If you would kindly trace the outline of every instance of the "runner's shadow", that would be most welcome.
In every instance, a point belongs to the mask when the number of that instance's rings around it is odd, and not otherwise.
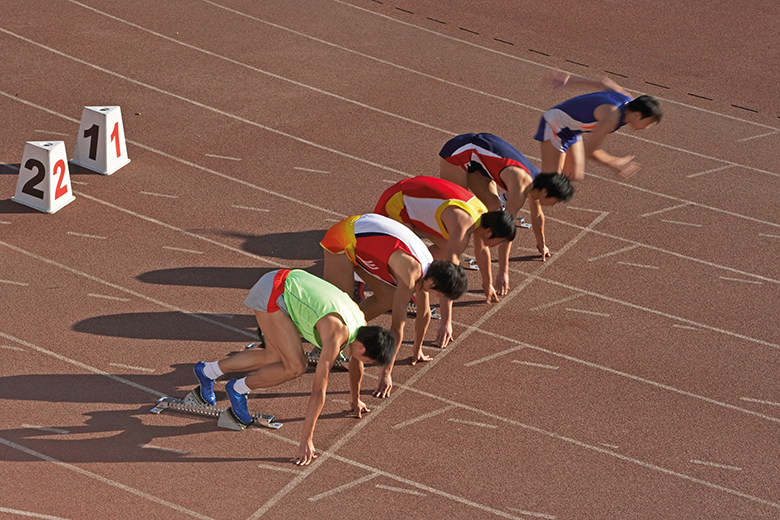
[[[151,271],[141,274],[135,278],[144,283],[164,285],[242,289],[247,291],[265,274],[275,268],[249,268],[227,267],[184,267]]]
[[[77,332],[110,337],[118,337],[148,340],[198,341],[213,342],[250,342],[256,335],[257,326],[255,317],[249,314],[237,315],[230,318],[197,314],[211,320],[223,322],[230,327],[247,331],[247,335],[222,327],[217,327],[205,320],[180,312],[149,312],[145,313],[127,313],[92,317],[73,324],[72,329]]]

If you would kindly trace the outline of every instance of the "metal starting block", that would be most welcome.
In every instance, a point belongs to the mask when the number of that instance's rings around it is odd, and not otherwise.
[[[409,302],[407,309],[407,314],[411,316],[417,316],[417,307],[415,302]],[[431,313],[431,319],[441,319],[441,315],[437,312],[436,313],[436,308],[432,306],[430,309]]]
[[[479,270],[479,267],[475,259],[469,259],[465,261],[460,264],[464,267],[464,269],[471,270]]]
[[[158,414],[167,409],[179,412],[218,418],[218,426],[223,428],[240,431],[250,426],[260,426],[275,429],[281,428],[282,423],[274,422],[274,415],[259,413],[250,413],[254,421],[248,425],[238,420],[234,415],[231,408],[217,405],[212,406],[203,402],[199,395],[199,386],[183,399],[168,396],[159,398],[150,413]]]
[[[308,362],[313,365],[317,365],[321,351],[322,350],[316,347],[310,351],[306,353],[306,357]],[[348,365],[349,360],[340,352],[334,364],[334,367],[342,369],[348,369],[347,363]]]

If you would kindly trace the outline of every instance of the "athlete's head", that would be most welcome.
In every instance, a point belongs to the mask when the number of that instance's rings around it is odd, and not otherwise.
[[[551,201],[542,205],[552,205],[558,202],[569,202],[572,198],[575,192],[575,188],[573,183],[567,176],[557,173],[540,173],[534,178],[533,185],[533,189],[540,190],[546,190],[546,198]]]
[[[663,113],[660,103],[656,98],[648,95],[641,95],[626,104],[626,115],[625,120],[633,129],[637,130],[646,128],[653,123],[660,123]],[[631,113],[637,114],[633,117]]]
[[[357,329],[356,341],[360,342],[365,348],[364,356],[369,359],[383,366],[389,364],[392,360],[395,354],[395,343],[392,334],[387,329],[377,326],[362,326]]]
[[[516,224],[513,216],[502,210],[490,211],[482,214],[479,221],[480,227],[491,231],[491,238],[500,238],[510,242],[514,240],[516,232]]]
[[[464,268],[450,261],[434,260],[429,267],[423,281],[431,281],[431,289],[440,293],[451,300],[456,300],[462,296],[467,290],[467,276]]]

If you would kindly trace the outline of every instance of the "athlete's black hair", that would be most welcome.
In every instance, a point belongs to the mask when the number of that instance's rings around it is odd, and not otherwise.
[[[450,261],[434,260],[429,267],[424,279],[433,280],[432,288],[451,300],[456,300],[462,296],[467,290],[467,276],[464,268]]]
[[[638,112],[642,114],[642,118],[653,117],[655,123],[660,123],[663,115],[663,111],[659,101],[654,97],[647,95],[641,95],[626,104],[626,111]]]
[[[479,223],[482,228],[491,230],[493,238],[504,238],[511,242],[515,239],[516,229],[515,217],[502,210],[487,212],[481,215]]]
[[[395,354],[395,342],[390,331],[380,326],[360,326],[357,331],[356,340],[363,344],[365,348],[365,356],[377,362],[382,366],[385,366],[391,362]]]
[[[546,189],[548,197],[558,198],[561,202],[569,202],[572,198],[575,192],[575,187],[571,180],[566,175],[555,173],[540,173],[534,178],[533,185],[533,189]]]

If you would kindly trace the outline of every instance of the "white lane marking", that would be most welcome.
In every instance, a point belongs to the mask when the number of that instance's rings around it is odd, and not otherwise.
[[[51,433],[62,434],[69,434],[71,431],[66,430],[48,427],[38,426],[36,425],[22,424],[21,427],[24,428],[34,429]]]
[[[707,174],[716,172],[724,170],[736,166],[736,164],[731,163],[724,166],[704,171],[692,174],[687,175],[686,178],[693,178]]]
[[[659,269],[659,267],[655,266],[640,264],[625,262],[618,261],[617,264],[622,265],[633,267],[636,267],[650,269]]]
[[[382,179],[382,182],[386,183],[393,184],[397,183],[398,181],[386,179]]]
[[[380,484],[376,484],[375,487],[376,488],[402,493],[419,496],[428,496],[424,493],[420,492],[403,488],[396,487]]]
[[[758,237],[759,236],[771,238],[776,238],[780,239],[780,235],[775,235],[769,234],[759,233]]]
[[[629,251],[642,246],[638,245],[640,244],[636,244],[623,248],[588,259],[589,262],[598,260],[614,255]]]
[[[779,132],[776,130],[777,131],[769,132],[749,137],[736,140],[735,142],[743,142],[764,137],[775,135]]]
[[[258,464],[258,468],[264,469],[266,470],[282,472],[286,473],[299,474],[303,473],[303,471],[290,468],[276,466],[268,464]]]
[[[0,512],[5,513],[26,517],[32,518],[36,518],[46,520],[68,520],[67,518],[37,513],[32,512],[0,507]]]
[[[485,428],[497,429],[498,427],[497,425],[493,425],[479,422],[462,420],[453,418],[449,418],[448,421],[466,425],[475,426]]]
[[[86,182],[80,181],[76,181],[71,179],[70,183],[77,185],[81,185],[85,186],[89,184]]]
[[[210,154],[205,154],[205,156],[213,158],[221,159],[225,160],[240,161],[243,159],[239,158]]]
[[[293,167],[294,170],[296,170],[314,173],[328,174],[331,172],[327,171],[326,171],[311,169],[300,167]]]
[[[639,218],[642,218],[674,210],[689,206],[691,205],[689,201],[684,203],[680,204],[655,211],[639,215]]]
[[[673,327],[678,328],[696,331],[700,332],[704,332],[704,330],[698,327],[687,326],[685,325],[673,324]]]
[[[697,464],[702,465],[713,467],[721,469],[726,469],[736,471],[742,471],[742,468],[734,466],[727,465],[710,462],[702,461],[693,459],[688,462],[693,464]]]
[[[115,363],[109,363],[109,366],[114,366],[114,367],[140,371],[147,372],[155,372],[155,370],[153,369],[128,365]]]
[[[163,249],[193,254],[203,254],[203,252],[199,251],[173,247],[169,246],[162,246]]]
[[[612,445],[604,443],[598,443],[602,446],[604,446],[611,449],[619,449],[619,446],[615,445]]]
[[[728,281],[734,281],[744,283],[754,284],[761,285],[764,283],[760,281],[750,280],[748,280],[735,278],[719,276],[719,280],[720,279]]]
[[[250,210],[255,211],[266,212],[270,212],[270,210],[261,208],[252,207],[237,205],[232,205],[233,208],[238,209]]]
[[[492,360],[525,348],[525,346],[518,346],[493,354],[464,364],[464,366],[469,367],[474,366],[481,363]]]
[[[43,133],[51,135],[63,136],[67,136],[70,134],[65,133],[55,132],[46,130],[42,130],[38,129],[39,130],[34,130],[34,132],[39,133]]]
[[[565,308],[566,311],[575,312],[592,315],[596,316],[609,317],[610,315],[605,313],[601,313],[597,312],[571,308]]]
[[[60,467],[93,479],[105,484],[112,486],[150,501],[167,507],[190,516],[204,520],[214,520],[209,517],[203,515],[131,487],[86,470],[74,465],[63,462],[4,439],[0,437],[0,443],[17,450],[32,456],[52,463]]]
[[[744,401],[756,403],[760,404],[764,404],[774,406],[780,406],[780,402],[774,402],[770,401],[762,400],[746,397],[741,397],[740,399]]]
[[[9,350],[13,350],[17,351],[28,352],[24,349],[19,347],[7,345],[0,345],[0,348]]]
[[[186,455],[189,453],[186,451],[178,450],[174,449],[156,446],[148,444],[143,444],[143,443],[136,446],[147,449],[152,449],[160,451],[173,453],[182,455]]]
[[[518,364],[535,367],[553,370],[557,370],[560,368],[557,366],[548,365],[530,362],[518,360],[514,360],[511,362]]]
[[[581,293],[558,300],[545,304],[529,309],[528,312],[541,310],[547,308],[555,306],[585,296],[585,295]]]
[[[507,507],[507,510],[521,514],[534,517],[541,518],[548,520],[556,520],[557,518],[556,516],[547,514],[518,509],[515,508]]]
[[[79,237],[97,239],[105,240],[108,237],[102,236],[91,235],[74,232],[68,231],[66,234]]]
[[[157,197],[176,199],[179,197],[176,195],[163,194],[159,193],[142,191],[138,193],[142,194]]]
[[[685,222],[662,219],[661,222],[669,223],[672,224],[689,226],[694,227],[702,227],[702,225],[700,224],[691,223]]]
[[[90,297],[99,298],[112,300],[125,302],[129,302],[130,300],[131,299],[124,298],[105,295],[95,294],[91,293],[86,296]]]
[[[317,495],[308,498],[309,501],[315,501],[332,496],[345,490],[361,484],[378,477],[381,474],[377,473],[373,473],[368,475],[343,485]]]
[[[12,285],[25,286],[29,286],[29,283],[13,281],[12,280],[8,280],[0,279],[0,283]]]
[[[0,225],[8,225],[12,224],[11,222],[7,221],[0,221]]]
[[[235,316],[231,314],[209,313],[211,312],[201,311],[196,311],[197,314],[209,316],[222,318],[229,319],[233,319]]]
[[[392,428],[395,429],[401,428],[432,417],[439,415],[448,411],[456,407],[451,405],[416,417],[400,423],[393,425]]]

